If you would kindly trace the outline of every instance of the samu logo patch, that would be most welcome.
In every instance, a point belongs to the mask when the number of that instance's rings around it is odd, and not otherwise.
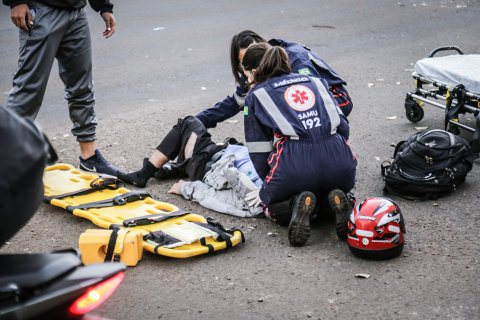
[[[315,105],[315,96],[312,90],[307,87],[303,85],[294,85],[289,87],[286,91],[284,96],[287,103],[290,107],[297,111],[302,112],[307,110],[311,108]]]

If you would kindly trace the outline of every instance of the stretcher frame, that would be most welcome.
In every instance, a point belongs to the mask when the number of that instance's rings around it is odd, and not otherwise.
[[[455,134],[460,134],[460,128],[473,133],[472,146],[472,151],[478,155],[480,151],[480,94],[470,92],[459,86],[451,87],[453,86],[429,78],[416,72],[412,72],[412,76],[415,81],[415,89],[407,93],[405,101],[406,118],[413,123],[421,121],[424,116],[424,112],[423,105],[428,104],[437,108],[445,110],[445,130]],[[434,57],[437,53],[445,51],[456,51],[459,55],[463,55],[463,51],[459,48],[455,46],[448,46],[434,49],[428,56],[428,58]],[[472,113],[475,118],[475,127],[471,127],[459,121],[458,114]],[[462,96],[462,102],[459,104],[457,97],[461,90]],[[425,88],[430,85],[434,88]],[[453,110],[454,114],[448,114]],[[458,107],[458,111],[453,109]]]

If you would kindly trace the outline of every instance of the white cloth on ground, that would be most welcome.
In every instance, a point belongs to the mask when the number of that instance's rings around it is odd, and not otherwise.
[[[203,181],[197,181],[183,182],[180,187],[181,193],[185,199],[195,201],[204,207],[215,211],[240,217],[254,217],[262,213],[262,206],[250,207],[245,199],[246,195],[254,191],[259,189],[257,185],[235,166],[236,159],[235,154],[231,153],[223,157],[211,166],[213,167],[205,174]],[[256,176],[256,171],[254,175],[250,174],[250,178]]]
[[[234,165],[239,171],[243,173],[253,182],[257,185],[260,189],[263,183],[263,182],[258,175],[250,158],[249,152],[247,147],[242,145],[229,144],[226,148],[220,160],[225,158],[233,154],[235,157]]]

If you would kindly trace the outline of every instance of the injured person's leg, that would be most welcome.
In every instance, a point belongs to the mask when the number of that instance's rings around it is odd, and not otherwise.
[[[131,173],[118,172],[118,178],[126,183],[130,183],[136,186],[140,187],[144,187],[148,181],[157,171],[157,170],[170,160],[164,155],[164,154],[157,150],[156,150],[150,158],[151,159],[145,158],[144,160],[142,169]]]
[[[159,168],[153,175],[158,179],[163,180],[168,179],[177,178],[181,177],[182,173],[178,165],[174,161],[169,161],[166,163],[163,162],[163,158],[161,159],[152,159],[151,157],[150,161]],[[189,137],[183,151],[184,159],[188,159],[193,156],[194,148],[197,141],[197,137],[198,137],[196,133],[192,132]],[[162,149],[163,142],[158,148],[157,151]],[[178,143],[182,143],[179,140]]]
[[[186,174],[192,179],[202,179],[204,172],[204,168],[206,161],[217,148],[216,144],[211,140],[210,136],[201,122],[194,117],[189,116],[183,119],[179,119],[177,124],[175,124],[158,146],[156,150],[149,159],[145,158],[141,169],[130,173],[118,172],[117,177],[127,183],[140,187],[144,187],[150,178],[155,175],[158,179],[167,179],[181,176],[181,174]],[[177,158],[178,165],[170,161]]]
[[[127,174],[119,171],[117,175],[119,179],[127,183],[129,183],[139,187],[144,187],[148,181],[158,170],[160,168],[169,161],[172,157],[175,158],[180,150],[181,144],[181,130],[179,130],[178,125],[175,125],[166,136],[149,159],[145,158],[143,162],[143,166],[140,170],[133,172]]]

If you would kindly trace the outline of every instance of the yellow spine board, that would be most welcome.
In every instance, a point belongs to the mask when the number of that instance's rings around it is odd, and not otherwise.
[[[88,229],[80,235],[79,242],[79,248],[81,253],[82,261],[85,265],[96,263],[103,263],[107,252],[109,242],[112,235],[112,230],[96,229]],[[117,240],[114,249],[114,255],[120,256],[120,262],[121,262],[128,266],[134,266],[142,259],[143,253],[143,249],[142,245],[143,241],[143,237],[141,233],[131,230],[121,229],[123,230],[119,230]]]
[[[84,209],[76,209],[72,210],[73,215],[89,220],[101,228],[108,229],[113,225],[122,226],[123,221],[143,216],[161,214],[167,214],[180,210],[176,206],[147,197],[142,200],[131,202],[121,206]],[[83,189],[90,188],[90,183],[99,177],[96,175],[80,171],[68,164],[57,164],[46,168],[43,178],[46,198]],[[186,258],[209,253],[211,247],[215,251],[227,249],[227,243],[223,241],[218,241],[212,237],[206,237],[203,246],[198,240],[190,244],[186,244],[172,248],[167,248],[148,241],[143,241],[143,248],[151,253],[176,258]],[[87,203],[110,199],[131,191],[122,187],[115,190],[106,189],[83,195],[50,200],[50,204],[65,209],[70,206],[76,206]],[[174,226],[179,226],[193,222],[206,224],[207,220],[202,216],[190,213],[183,216],[174,218],[161,222],[147,225],[128,227],[128,230],[135,230],[141,232],[144,236],[152,232],[159,231]],[[244,239],[241,231],[233,231],[230,240],[234,247]]]

